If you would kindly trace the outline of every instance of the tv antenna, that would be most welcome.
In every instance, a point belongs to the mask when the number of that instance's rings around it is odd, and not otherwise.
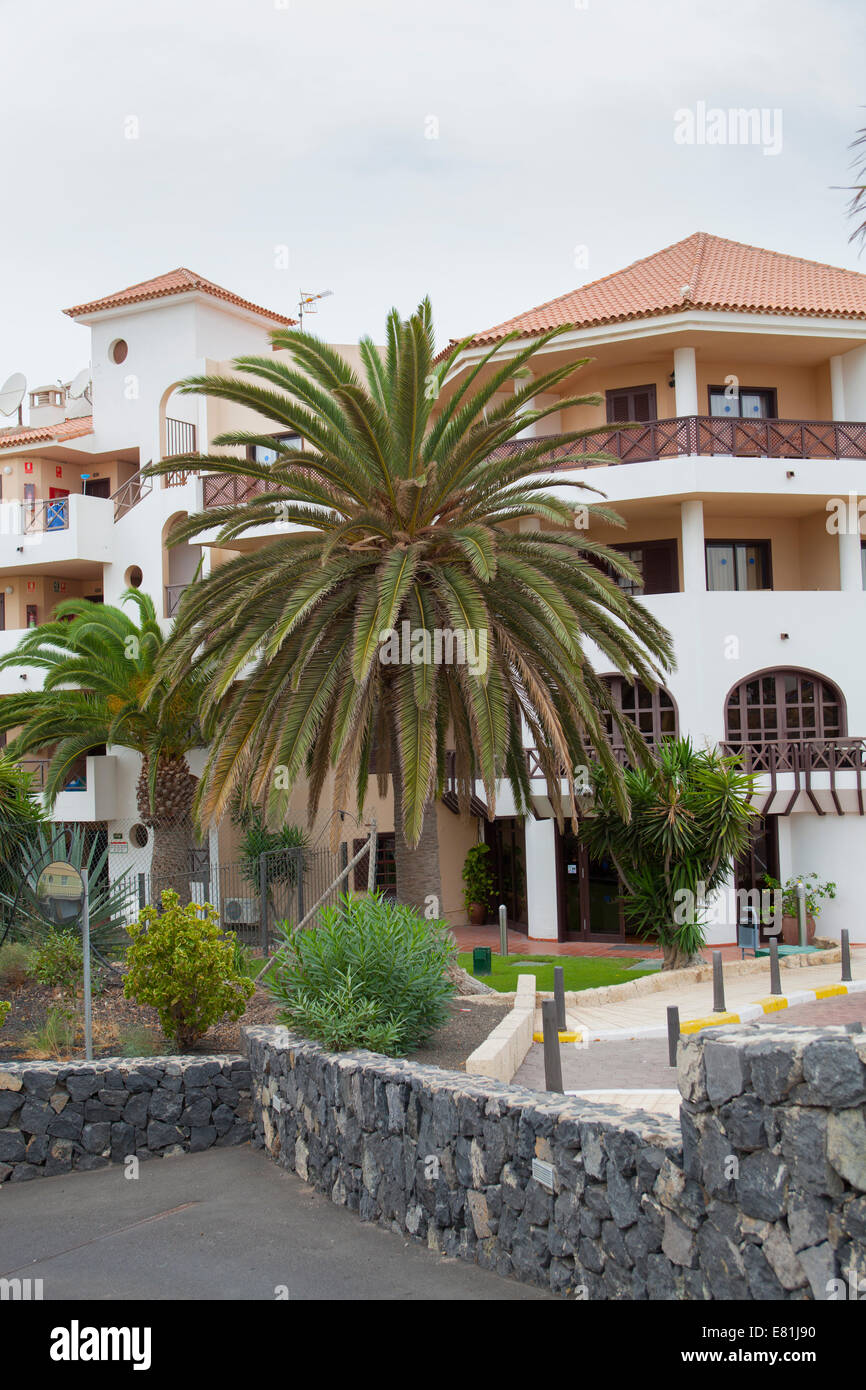
[[[81,370],[69,384],[67,390],[67,394],[70,399],[78,399],[84,397],[90,404],[92,400],[91,393],[92,387],[90,367]]]
[[[329,289],[324,291],[316,293],[299,290],[299,303],[298,307],[299,329],[303,330],[303,316],[305,311],[308,313],[317,313],[316,302],[326,297],[332,296],[334,292]]]
[[[7,380],[0,390],[0,414],[10,416],[17,412],[19,425],[23,425],[22,404],[26,389],[26,377],[21,373],[14,373]]]

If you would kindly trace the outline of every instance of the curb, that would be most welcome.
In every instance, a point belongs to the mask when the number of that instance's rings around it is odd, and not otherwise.
[[[684,1021],[680,1025],[681,1034],[694,1034],[706,1029],[754,1021],[764,1015],[781,1011],[787,1008],[832,997],[866,992],[866,979],[794,992],[787,995],[766,996],[737,1010]],[[667,1025],[650,1025],[633,1029],[612,1029],[595,1031],[584,1029],[574,1041],[576,1046],[585,1046],[592,1042],[667,1038]]]

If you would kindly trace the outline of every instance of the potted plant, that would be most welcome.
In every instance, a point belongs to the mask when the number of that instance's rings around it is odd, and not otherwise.
[[[494,885],[493,875],[489,863],[490,848],[486,843],[480,843],[469,849],[465,859],[462,876],[465,885],[463,894],[464,904],[470,923],[474,925],[481,925],[487,920],[489,904]]]
[[[824,899],[833,899],[836,895],[836,883],[829,881],[821,881],[815,872],[792,876],[784,885],[769,875],[764,876],[765,887],[782,892],[782,942],[787,945],[799,945],[799,925],[797,907],[797,884],[801,880],[805,888],[807,944],[811,944],[815,936],[815,920],[821,913]]]

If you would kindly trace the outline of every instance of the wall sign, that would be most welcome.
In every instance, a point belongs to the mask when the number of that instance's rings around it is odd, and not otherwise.
[[[56,478],[62,478],[62,466],[57,465],[55,470]]]
[[[24,469],[25,473],[32,474],[33,470],[33,461],[24,461]]]

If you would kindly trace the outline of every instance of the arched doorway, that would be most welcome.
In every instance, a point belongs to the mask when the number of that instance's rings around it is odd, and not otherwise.
[[[169,619],[175,615],[183,593],[199,573],[202,557],[202,546],[188,543],[169,546],[168,542],[172,532],[181,521],[186,520],[187,512],[175,513],[166,523],[162,532],[164,580],[164,616]]]

